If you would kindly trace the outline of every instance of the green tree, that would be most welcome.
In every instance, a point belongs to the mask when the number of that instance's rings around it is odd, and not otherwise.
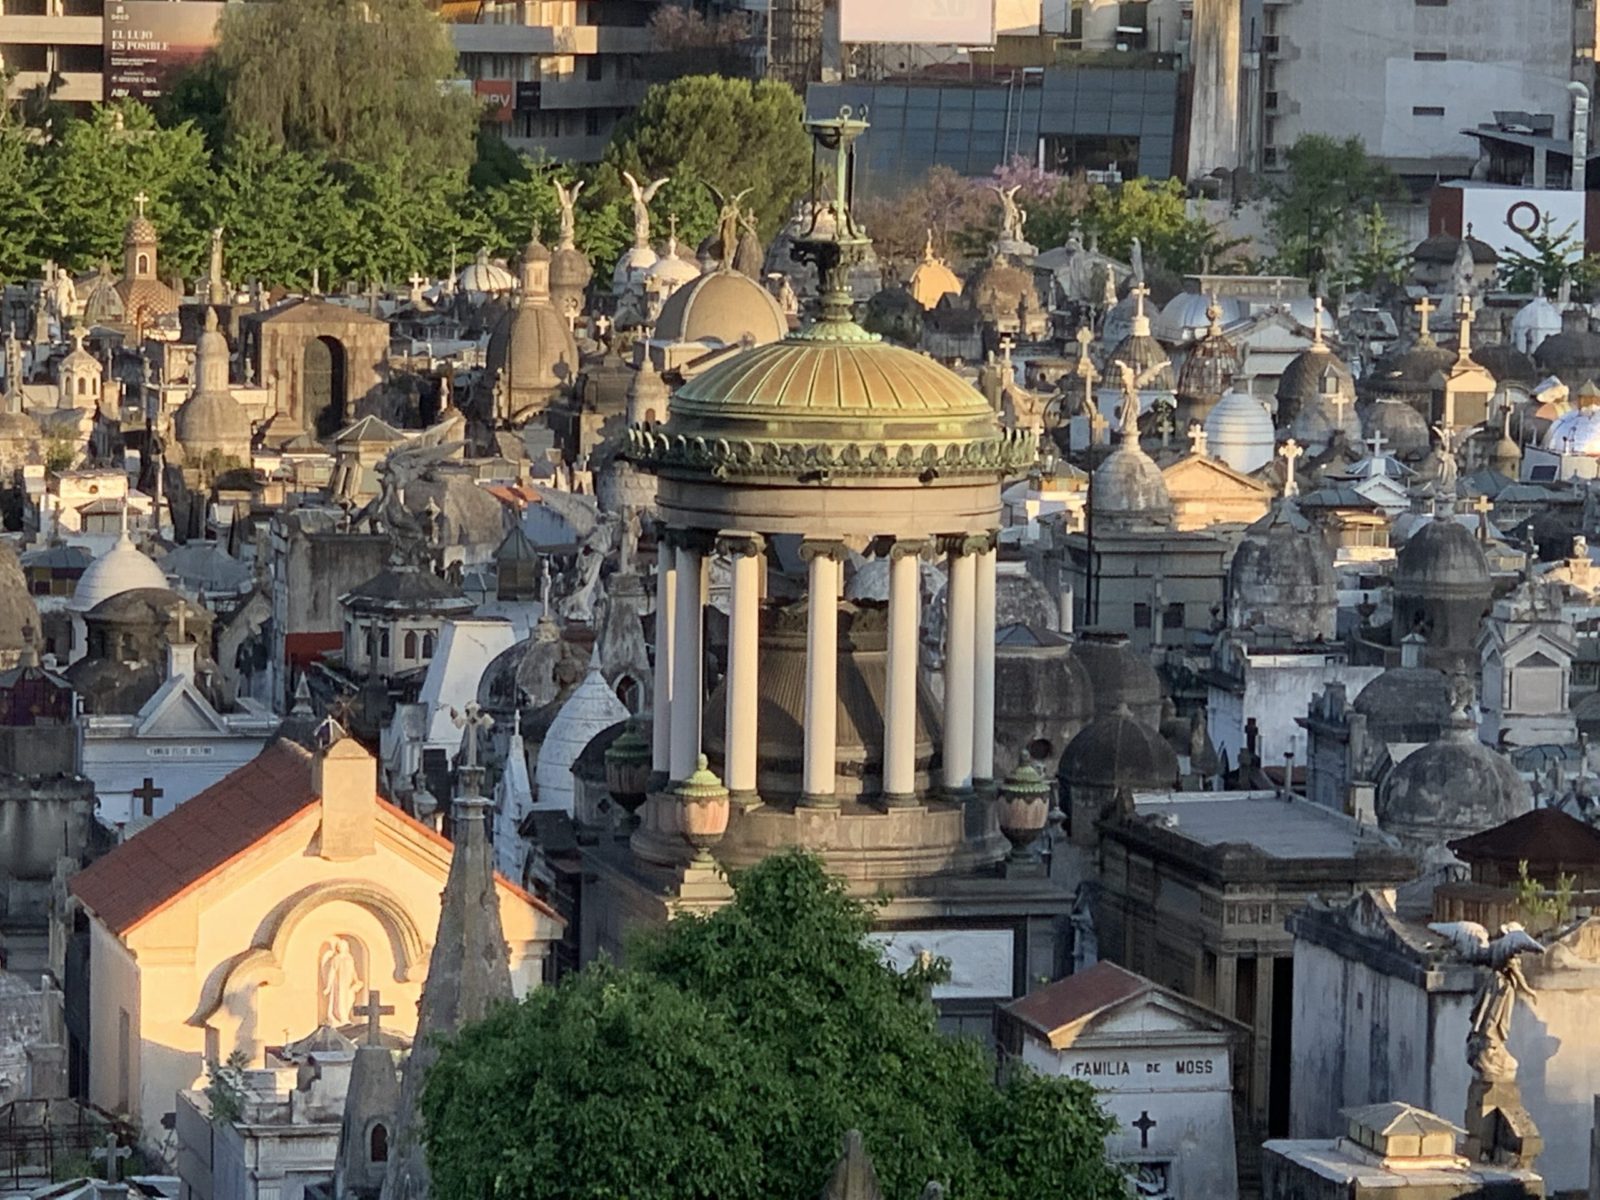
[[[1347,277],[1355,286],[1368,291],[1383,285],[1397,285],[1403,280],[1408,259],[1406,242],[1388,221],[1380,204],[1376,202],[1357,219],[1357,238],[1348,255]]]
[[[333,160],[380,167],[403,158],[414,172],[465,170],[473,160],[478,106],[469,93],[444,84],[456,75],[455,53],[446,27],[422,0],[277,0],[273,3],[230,5],[220,21],[216,60],[226,82],[229,134],[253,129],[294,150],[324,154]]]
[[[1091,187],[1080,219],[1086,233],[1098,233],[1100,250],[1114,257],[1128,258],[1134,237],[1138,237],[1145,257],[1177,274],[1200,272],[1209,263],[1215,270],[1223,257],[1241,243],[1223,239],[1212,224],[1188,213],[1185,186],[1177,179],[1155,181],[1140,177],[1113,187]]]
[[[809,188],[811,143],[802,126],[803,106],[795,92],[783,83],[698,75],[650,87],[639,109],[619,123],[605,152],[591,206],[622,200],[628,193],[619,173],[626,171],[641,179],[668,176],[681,185],[708,184],[730,194],[750,189],[742,205],[755,211],[762,236],[772,236],[795,200]],[[655,208],[665,214],[660,195]],[[686,195],[675,203],[690,204]]]
[[[26,132],[11,119],[0,118],[0,278],[14,279],[33,277],[39,269],[41,256],[38,251],[42,231],[45,226],[43,197],[40,182],[39,157]]]
[[[1548,220],[1532,231],[1515,230],[1527,245],[1527,249],[1508,248],[1500,263],[1501,285],[1513,293],[1530,293],[1537,290],[1548,296],[1558,292],[1564,279],[1570,279],[1575,288],[1588,293],[1600,279],[1600,257],[1585,255],[1582,242],[1575,234],[1575,225],[1569,225],[1559,233],[1555,232]]]
[[[346,190],[321,158],[277,147],[259,132],[246,132],[230,141],[220,160],[207,218],[227,234],[227,271],[235,280],[257,279],[273,284],[308,286],[315,268],[323,280],[331,280],[346,231]]]
[[[1086,1085],[1018,1070],[1001,1087],[981,1046],[939,1034],[927,992],[936,971],[893,972],[867,937],[873,918],[812,856],[784,853],[735,878],[736,902],[711,916],[681,917],[635,946],[628,970],[598,964],[495,1015],[446,1044],[425,1085],[423,1102],[434,1187],[441,1198],[521,1197],[701,1197],[736,1200],[815,1194],[847,1128],[861,1128],[888,1197],[911,1200],[929,1179],[941,1180],[954,1198],[1110,1200],[1124,1195],[1122,1176],[1104,1160],[1104,1139],[1111,1126]]]
[[[161,234],[160,270],[193,274],[206,258],[205,199],[212,177],[202,134],[190,124],[162,129],[148,108],[134,102],[97,108],[89,119],[68,122],[60,138],[43,153],[41,187],[52,199],[50,220],[42,225],[39,250],[71,266],[85,268],[102,257],[119,259],[126,224],[135,207],[134,196],[142,191],[148,198],[146,212]]]
[[[1303,135],[1287,150],[1285,177],[1267,191],[1272,204],[1268,220],[1276,242],[1280,268],[1309,276],[1341,269],[1361,242],[1361,219],[1373,202],[1394,198],[1400,185],[1386,167],[1370,158],[1358,136],[1340,140],[1323,135]]]

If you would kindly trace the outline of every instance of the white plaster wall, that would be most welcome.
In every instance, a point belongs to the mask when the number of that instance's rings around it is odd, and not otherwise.
[[[1258,747],[1264,765],[1281,767],[1285,751],[1293,751],[1296,765],[1303,765],[1306,757],[1306,731],[1294,722],[1305,715],[1311,701],[1330,682],[1344,682],[1349,696],[1356,696],[1369,681],[1383,671],[1381,667],[1363,667],[1315,662],[1306,665],[1247,667],[1243,699],[1221,689],[1211,688],[1209,702],[1218,705],[1208,711],[1208,729],[1220,753],[1226,751],[1230,763],[1237,763],[1247,722],[1254,717],[1259,734]]]
[[[95,783],[98,815],[119,827],[135,817],[143,817],[142,803],[131,795],[148,776],[165,793],[154,801],[153,817],[161,817],[254,759],[265,745],[265,738],[226,737],[169,739],[146,739],[96,736],[92,728],[83,741],[84,774]]]
[[[139,1055],[140,1017],[139,970],[131,954],[97,921],[91,924],[90,947],[90,971],[93,984],[90,996],[91,1039],[89,1073],[89,1100],[108,1111],[119,1111],[119,1068],[118,1045],[119,1013],[126,1010],[130,1019],[129,1103],[137,1103],[140,1094]]]
[[[1276,64],[1277,91],[1295,109],[1278,117],[1274,144],[1287,149],[1301,133],[1322,133],[1337,137],[1359,136],[1372,152],[1390,157],[1475,156],[1477,145],[1458,130],[1491,119],[1493,110],[1515,109],[1556,114],[1558,137],[1566,134],[1569,101],[1564,89],[1573,52],[1571,0],[1455,0],[1440,8],[1384,0],[1341,0],[1337,3],[1300,3],[1280,7],[1277,18],[1285,53]],[[1445,117],[1415,117],[1411,110],[1416,106],[1444,106]],[[1416,50],[1446,53],[1446,62],[1415,62]]]

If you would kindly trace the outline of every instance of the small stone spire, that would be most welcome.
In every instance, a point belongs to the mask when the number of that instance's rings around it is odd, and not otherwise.
[[[1135,299],[1135,310],[1131,330],[1133,337],[1151,337],[1151,322],[1145,307],[1149,289],[1141,278],[1134,285],[1131,292]]]
[[[513,999],[507,947],[501,920],[486,822],[492,805],[481,793],[482,770],[478,760],[478,734],[493,723],[474,703],[455,718],[464,731],[462,763],[452,821],[454,852],[442,897],[439,925],[421,998],[413,1048],[404,1068],[398,1117],[382,1197],[386,1200],[417,1200],[430,1194],[421,1127],[420,1098],[425,1076],[439,1056],[435,1038],[485,1017],[492,1009]]]

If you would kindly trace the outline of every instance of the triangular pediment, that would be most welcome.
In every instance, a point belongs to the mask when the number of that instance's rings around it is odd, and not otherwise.
[[[1270,496],[1271,490],[1264,484],[1232,469],[1220,460],[1192,455],[1177,461],[1162,471],[1169,493],[1175,495],[1211,495],[1231,493],[1253,498]]]
[[[184,678],[174,678],[167,681],[146,703],[138,715],[134,736],[142,737],[174,738],[188,736],[212,737],[231,733],[226,721],[190,681]]]

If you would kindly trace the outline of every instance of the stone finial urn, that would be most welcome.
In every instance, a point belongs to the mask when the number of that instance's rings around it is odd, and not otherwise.
[[[1031,763],[1024,763],[1016,768],[1001,784],[995,802],[999,826],[1002,833],[1012,844],[1011,860],[1022,861],[1033,857],[1032,845],[1047,824],[1050,798],[1050,785],[1036,766]]]
[[[727,789],[716,775],[709,770],[707,758],[703,754],[698,757],[696,770],[677,785],[675,791],[681,803],[681,825],[684,838],[695,850],[695,864],[709,866],[713,861],[710,851],[724,836],[729,821],[730,797]]]
[[[605,778],[610,797],[631,816],[640,808],[648,794],[652,755],[650,743],[640,730],[638,718],[629,720],[624,730],[605,751],[604,760]]]

